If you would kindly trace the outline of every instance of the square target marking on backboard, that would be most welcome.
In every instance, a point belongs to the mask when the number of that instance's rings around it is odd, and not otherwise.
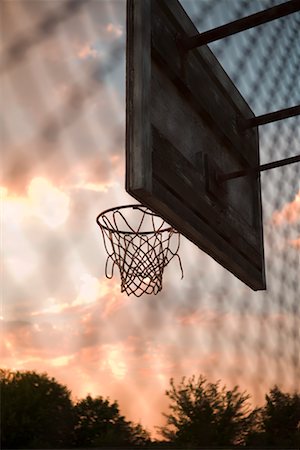
[[[259,140],[257,127],[245,131],[238,126],[242,120],[255,117],[252,111],[209,48],[205,46],[185,53],[181,51],[178,41],[179,36],[192,36],[198,33],[196,28],[177,0],[127,0],[126,139],[126,190],[141,203],[156,212],[187,238],[254,290],[266,289],[263,238],[260,175],[252,175],[228,181],[221,185],[216,182],[216,175],[259,166]]]

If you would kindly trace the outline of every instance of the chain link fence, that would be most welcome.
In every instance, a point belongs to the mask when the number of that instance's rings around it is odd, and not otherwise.
[[[106,281],[103,276],[106,257],[94,219],[101,210],[132,201],[125,191],[125,60],[126,2],[109,0],[64,1],[4,0],[1,4],[1,21],[2,61],[0,67],[2,106],[2,156],[3,230],[2,247],[6,261],[2,285],[2,300],[5,344],[3,361],[9,368],[46,371],[70,386],[77,397],[89,392],[119,399],[122,411],[150,428],[162,423],[161,413],[167,407],[163,397],[169,378],[202,373],[214,381],[220,379],[230,386],[236,384],[251,393],[254,404],[261,404],[266,393],[275,383],[287,392],[299,389],[300,321],[300,165],[296,164],[261,174],[267,285],[266,292],[253,292],[183,238],[181,250],[185,277],[182,282],[176,268],[167,271],[162,293],[155,297],[129,299],[119,292],[118,280]],[[209,45],[256,115],[300,104],[300,12],[291,15],[221,40]],[[182,4],[201,32],[284,2],[275,0],[182,0]],[[259,127],[261,164],[300,154],[300,125],[299,116]]]

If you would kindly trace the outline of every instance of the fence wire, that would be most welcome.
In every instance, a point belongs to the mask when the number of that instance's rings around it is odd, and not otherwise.
[[[300,164],[273,170],[262,175],[262,189],[267,286],[267,291],[254,293],[188,242],[183,243],[182,261],[186,275],[182,282],[176,272],[167,276],[163,292],[157,298],[128,304],[113,286],[105,284],[106,294],[97,294],[90,303],[90,289],[82,290],[82,275],[101,285],[105,256],[95,225],[95,217],[103,209],[131,201],[124,191],[125,113],[125,48],[126,2],[109,0],[60,1],[4,0],[1,4],[1,20],[2,62],[0,66],[2,106],[2,189],[4,197],[3,222],[3,247],[6,259],[2,291],[4,328],[8,341],[4,363],[18,369],[43,369],[69,384],[79,396],[85,390],[77,390],[68,374],[68,363],[55,364],[51,359],[71,354],[77,362],[75,373],[99,394],[105,395],[93,378],[93,371],[105,377],[95,361],[80,370],[80,353],[95,345],[115,349],[115,361],[102,354],[117,381],[130,376],[132,381],[122,387],[124,409],[137,416],[143,401],[130,406],[126,401],[133,392],[145,392],[147,407],[143,404],[147,423],[160,425],[158,405],[150,400],[151,385],[160,399],[169,377],[205,373],[213,381],[220,379],[229,384],[237,384],[249,391],[258,404],[269,388],[276,384],[288,391],[299,389],[300,356]],[[300,104],[300,12],[213,43],[209,45],[256,115],[278,110]],[[200,32],[284,2],[274,0],[181,0]],[[299,116],[264,126],[259,128],[261,164],[300,154],[300,125]],[[67,329],[72,339],[72,327],[78,327],[75,338],[62,355],[53,336],[51,357],[48,362],[42,351],[49,346],[36,330],[46,333],[47,323],[50,342],[55,328],[61,326],[61,339]],[[112,397],[120,395],[117,386],[107,386]],[[75,315],[74,308],[80,306],[85,322]],[[132,336],[128,360],[125,344]],[[121,314],[128,323],[120,329]],[[140,381],[147,372],[147,387]],[[25,323],[27,339],[22,340]],[[102,333],[97,329],[104,320]]]

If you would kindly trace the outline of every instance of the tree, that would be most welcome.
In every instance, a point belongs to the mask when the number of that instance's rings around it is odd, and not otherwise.
[[[260,409],[259,416],[259,425],[258,430],[249,434],[247,440],[247,444],[254,446],[259,445],[286,448],[299,448],[300,444],[300,394],[298,393],[290,394],[281,392],[277,386],[274,386],[266,397],[266,402],[263,408]]]
[[[237,386],[231,390],[227,390],[225,386],[221,388],[219,381],[215,383],[208,383],[206,379],[201,375],[197,380],[194,376],[186,381],[184,376],[178,386],[176,387],[173,379],[170,380],[171,389],[165,392],[171,401],[169,414],[164,414],[167,420],[167,425],[160,429],[162,436],[172,443],[189,447],[204,446],[208,445],[219,446],[242,444],[248,432],[255,420],[256,414],[256,410],[250,412],[250,407],[248,402],[249,396],[244,393],[240,393]]]
[[[87,446],[92,447],[114,446],[143,445],[150,442],[149,434],[139,425],[134,425],[128,421],[120,414],[119,407],[117,402],[110,403],[108,399],[104,399],[101,397],[93,398],[89,395],[84,399],[80,400],[75,406],[75,415],[76,419],[75,428],[75,445],[79,447]]]
[[[152,441],[151,440],[150,433],[146,430],[144,429],[140,423],[136,424],[131,423],[131,446],[134,446],[141,447],[149,445]]]
[[[15,372],[0,370],[1,394],[1,443],[3,448],[55,448],[67,446],[72,442],[73,422],[73,409],[70,397],[70,393],[65,386],[58,383],[54,378],[50,378],[45,374],[40,375],[33,371],[21,372]]]

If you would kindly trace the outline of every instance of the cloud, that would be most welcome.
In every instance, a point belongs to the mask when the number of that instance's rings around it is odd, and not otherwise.
[[[180,325],[189,327],[192,326],[209,326],[214,325],[215,327],[218,323],[224,319],[223,314],[219,311],[205,309],[205,310],[198,311],[198,310],[188,314],[178,317],[177,321]]]
[[[73,353],[74,347],[70,338],[65,333],[69,329],[58,323],[51,323],[49,319],[38,321],[36,319],[33,321],[3,321],[4,336],[10,344],[12,351],[19,360],[25,360],[33,358],[31,357],[49,359]]]
[[[74,359],[74,355],[63,355],[65,356],[61,356],[54,358],[51,359],[51,364],[56,367],[67,366],[69,366],[71,361]]]
[[[118,39],[124,35],[122,24],[115,24],[111,22],[109,24],[103,25],[99,34],[99,28],[97,34],[95,34],[95,40],[93,43],[89,42],[79,43],[77,40],[77,43],[74,43],[75,53],[77,57],[81,60],[101,58],[105,56],[107,50],[107,46],[112,40]]]
[[[53,316],[61,314],[64,312],[70,307],[69,303],[65,303],[60,301],[58,301],[54,298],[50,298],[43,302],[44,307],[35,311],[31,312],[30,316],[34,317],[41,316],[45,316],[53,318]]]
[[[300,222],[300,189],[299,191],[296,195],[294,200],[292,202],[288,203],[280,210],[275,211],[272,216],[272,223],[276,225],[277,226],[282,226],[288,224],[295,224],[299,222]]]
[[[70,199],[67,194],[56,187],[48,180],[42,177],[35,177],[30,183],[28,189],[28,198],[31,210],[33,215],[51,228],[56,228],[65,223],[69,215],[70,205]]]
[[[111,373],[116,379],[120,380],[124,379],[128,372],[127,355],[128,350],[122,345],[112,345],[104,346],[103,348],[105,356],[104,361],[102,364],[102,368],[108,368]]]
[[[44,233],[56,231],[60,228],[67,222],[70,211],[70,198],[68,194],[51,183],[48,179],[41,177],[35,177],[29,183],[26,194],[20,196],[12,194],[6,187],[1,187],[1,200],[3,215],[2,221],[3,239],[3,249],[5,253],[5,268],[16,284],[22,284],[28,280],[40,269],[41,255],[39,244]],[[12,291],[7,284],[9,294],[16,298],[16,285]],[[43,254],[47,253],[45,247],[43,242]],[[37,245],[32,246],[33,238]],[[26,289],[22,293],[26,298]],[[49,257],[48,264],[52,261]],[[53,249],[49,249],[50,254]],[[55,256],[57,260],[58,252]]]
[[[86,335],[92,335],[101,321],[106,319],[123,307],[129,304],[129,299],[120,293],[120,285],[104,278],[99,279],[88,273],[82,273],[79,277],[76,288],[77,292],[73,300],[69,298],[68,302],[51,297],[39,304],[37,309],[31,311],[30,316],[39,320],[55,322],[61,318],[65,317],[72,322],[72,319],[80,323],[82,333]],[[91,341],[89,345],[96,345],[98,337],[95,335],[95,342]],[[74,280],[76,277],[73,272]]]
[[[50,228],[54,229],[59,227],[67,221],[70,209],[70,199],[68,195],[60,189],[52,184],[49,180],[43,177],[34,177],[30,182],[27,188],[27,196],[19,196],[11,194],[5,186],[1,188],[2,199],[4,207],[4,218],[7,224],[17,223],[20,224],[30,217],[37,219]]]
[[[77,55],[79,59],[95,58],[99,56],[99,52],[91,45],[89,44],[85,44],[78,48],[77,51]]]
[[[117,38],[121,37],[123,34],[123,27],[119,24],[108,23],[105,28],[106,32],[111,35]]]
[[[71,187],[75,189],[79,189],[96,192],[106,193],[110,187],[112,187],[114,183],[112,182],[105,183],[95,182],[86,182],[82,180],[76,184]]]
[[[85,273],[81,276],[80,281],[79,292],[77,297],[73,304],[74,305],[78,305],[94,303],[98,298],[103,296],[107,292],[103,289],[101,284],[97,278],[92,276],[87,273]]]
[[[298,250],[300,250],[300,237],[296,239],[290,239],[288,242],[292,247]]]

